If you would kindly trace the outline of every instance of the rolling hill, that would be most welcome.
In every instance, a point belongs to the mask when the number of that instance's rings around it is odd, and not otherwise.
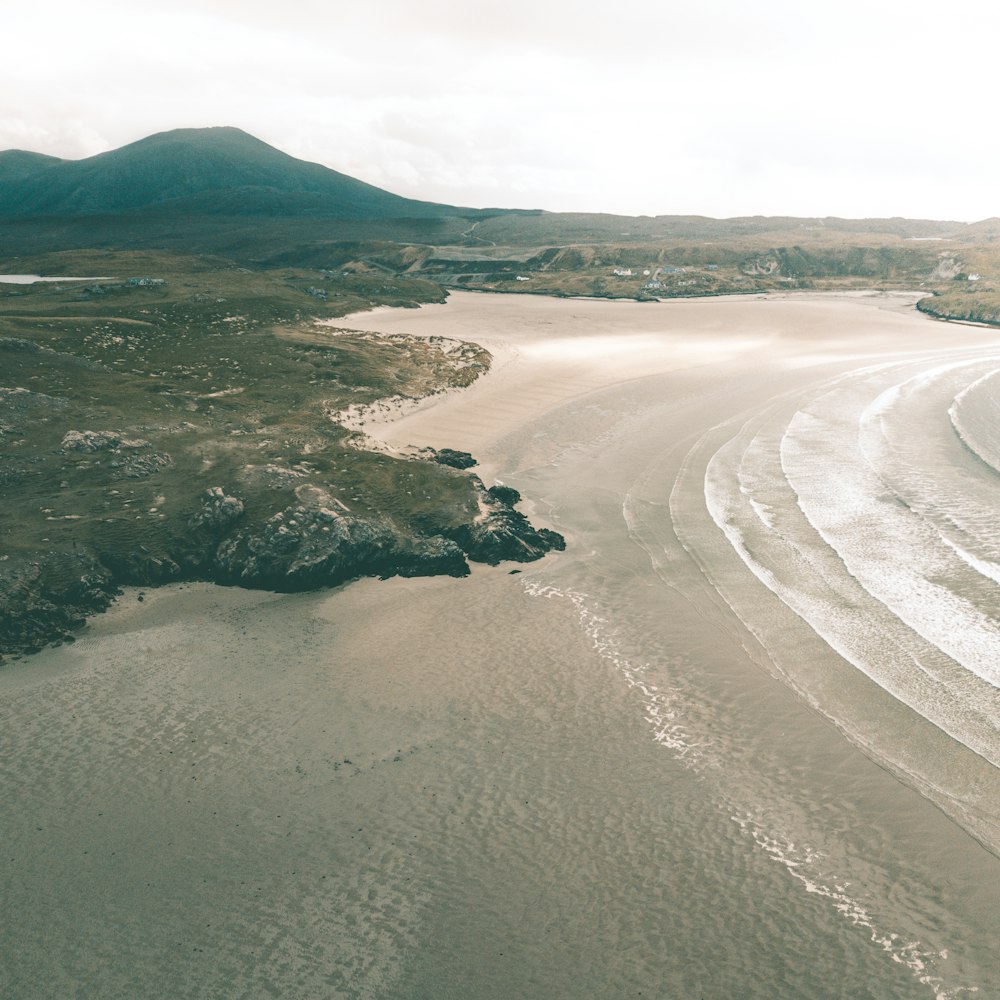
[[[347,220],[430,219],[481,215],[478,211],[404,198],[318,164],[297,159],[234,127],[179,129],[156,134],[123,147],[81,160],[65,160],[20,150],[0,152],[0,217],[17,218],[143,215],[157,214],[213,216],[318,217]]]

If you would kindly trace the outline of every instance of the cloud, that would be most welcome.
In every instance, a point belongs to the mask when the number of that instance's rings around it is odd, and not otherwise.
[[[171,127],[235,124],[284,149],[413,197],[459,202],[634,213],[947,215],[970,219],[996,213],[990,164],[996,162],[1000,141],[988,119],[997,14],[979,0],[945,16],[936,3],[850,0],[754,5],[727,0],[609,3],[510,0],[501,7],[437,0],[416,5],[395,0],[333,5],[317,0],[175,0],[137,5],[119,0],[54,1],[5,13],[5,58],[0,67],[0,92],[10,96],[0,114],[0,147],[24,146],[61,156],[86,156]],[[38,59],[38,39],[45,39],[45,59]]]

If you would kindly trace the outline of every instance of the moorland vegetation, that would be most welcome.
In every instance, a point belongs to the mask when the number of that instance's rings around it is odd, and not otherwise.
[[[467,573],[469,560],[534,559],[563,543],[557,534],[533,528],[515,508],[516,492],[483,484],[469,468],[474,458],[450,451],[389,455],[357,432],[357,415],[368,408],[468,385],[489,368],[489,354],[472,343],[365,335],[337,325],[337,318],[377,305],[416,306],[445,299],[448,289],[638,299],[817,290],[904,289],[923,293],[917,308],[942,319],[1000,324],[1000,219],[971,224],[901,219],[630,217],[454,207],[402,198],[315,164],[301,162],[234,128],[167,132],[87,160],[67,161],[25,151],[0,152],[0,272],[89,277],[85,280],[0,286],[0,489],[6,514],[0,534],[0,656],[71,638],[88,615],[107,606],[121,586],[194,579],[284,590],[331,585],[362,575]]]

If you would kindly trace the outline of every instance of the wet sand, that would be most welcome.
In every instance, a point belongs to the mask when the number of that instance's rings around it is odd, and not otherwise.
[[[506,567],[477,569],[469,580],[363,581],[329,593],[280,596],[193,585],[127,595],[73,646],[46,652],[0,673],[0,797],[4,803],[0,989],[2,997],[509,997],[902,998],[1000,995],[995,949],[1000,862],[922,795],[880,766],[769,669],[764,653],[672,535],[668,500],[694,444],[720,422],[818,377],[903,349],[940,348],[943,336],[988,342],[994,334],[942,326],[912,313],[905,298],[815,298],[640,304],[468,295],[440,307],[352,316],[346,326],[479,340],[505,359],[483,382],[386,426],[366,426],[394,446],[426,444],[471,450],[494,476],[522,489],[538,517],[566,534],[570,548],[512,576]]]
[[[833,332],[838,338],[837,318],[806,304],[801,310],[803,344],[792,320],[768,318],[748,326],[741,318],[748,303],[759,300],[753,296],[713,300],[711,311],[698,302],[671,302],[669,320],[659,304],[592,300],[568,300],[522,295],[486,296],[474,293],[453,293],[446,304],[425,306],[418,310],[377,309],[344,317],[336,325],[376,332],[391,327],[391,332],[472,340],[486,347],[495,357],[491,372],[471,388],[428,399],[413,412],[366,421],[365,432],[398,448],[413,444],[458,447],[480,457],[484,478],[493,473],[493,450],[512,433],[568,401],[594,391],[652,375],[733,361],[752,365],[755,355],[796,352],[800,362],[811,341]]]

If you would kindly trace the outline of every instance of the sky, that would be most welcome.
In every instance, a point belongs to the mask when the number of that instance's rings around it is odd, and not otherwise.
[[[590,0],[508,0],[480,5],[468,0],[281,0],[55,0],[33,5],[3,0],[0,72],[0,149],[21,148],[68,158],[86,157],[171,128],[234,125],[297,157],[314,161],[406,196],[456,204],[629,214],[768,215],[929,218],[974,221],[1000,214],[1000,138],[995,108],[1000,82],[994,49],[1000,33],[1000,6],[978,0],[957,4],[888,0],[770,0],[766,4],[720,0],[597,2]]]

